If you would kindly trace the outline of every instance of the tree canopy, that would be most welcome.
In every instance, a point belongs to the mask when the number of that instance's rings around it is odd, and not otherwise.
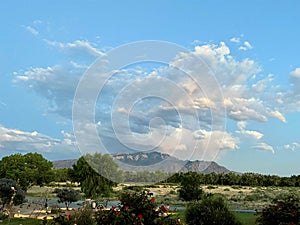
[[[87,154],[87,155],[81,157],[73,167],[70,171],[70,176],[73,180],[71,181],[80,182],[81,189],[87,198],[88,197],[109,196],[112,191],[112,187],[116,185],[116,182],[112,181],[118,179],[119,173],[118,169],[118,165],[113,161],[112,157],[107,154],[103,155],[99,153],[95,153],[94,155]]]
[[[200,186],[201,183],[200,182],[199,175],[198,177],[197,173],[191,172],[186,174],[182,177],[180,185],[179,193],[179,197],[186,201],[197,200],[201,199],[202,195],[203,195],[203,191]]]
[[[14,154],[9,156],[3,157],[0,163],[0,178],[9,178],[15,180],[19,184],[22,189],[26,191],[30,186],[34,185],[38,185],[42,186],[44,184],[51,182],[53,178],[52,163],[44,158],[41,154],[35,153],[29,153],[24,155],[20,154]]]
[[[71,189],[65,188],[60,190],[59,190],[57,194],[58,199],[59,198],[58,202],[63,203],[65,203],[67,210],[69,210],[69,206],[72,202],[76,202],[78,199],[78,195],[79,195],[78,191],[75,190],[70,188]]]

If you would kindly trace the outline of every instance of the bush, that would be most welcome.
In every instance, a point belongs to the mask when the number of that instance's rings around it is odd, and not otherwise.
[[[200,186],[200,179],[198,174],[196,173],[190,172],[192,173],[187,173],[183,176],[180,184],[179,195],[180,198],[186,201],[199,200],[200,200],[203,194],[203,191],[201,187]]]
[[[169,193],[173,195],[177,194],[177,192],[175,190],[171,190]]]
[[[120,199],[120,203],[117,207],[113,207],[107,211],[106,210],[100,211],[96,214],[96,220],[98,225],[112,225],[110,224],[119,225],[133,225],[131,224],[140,225],[169,225],[167,224],[177,225],[181,223],[176,219],[170,218],[166,213],[165,215],[166,210],[165,206],[157,207],[157,203],[155,203],[155,198],[149,196],[147,192],[127,192],[121,194]]]
[[[123,187],[124,192],[125,191],[129,190],[133,191],[138,192],[142,191],[144,188],[143,186],[125,186],[127,187]]]
[[[62,190],[59,188],[55,188],[52,193],[56,194]]]
[[[257,201],[263,198],[262,197],[260,194],[250,194],[252,195],[248,195],[243,199],[246,201]]]
[[[58,201],[60,203],[65,203],[67,209],[68,211],[69,206],[72,202],[76,202],[78,199],[79,192],[76,190],[69,188],[65,188],[58,191],[57,196],[59,198]]]
[[[241,225],[241,223],[237,221],[237,220],[232,212],[230,212],[226,204],[223,199],[224,198],[212,196],[207,196],[209,197],[203,197],[201,201],[194,202],[189,204],[186,210],[185,218],[188,225],[214,225],[212,224],[219,225]]]
[[[257,220],[258,224],[263,225],[299,225],[300,223],[300,210],[299,201],[300,201],[299,197],[298,197],[294,195],[289,195],[283,197],[279,199],[277,198],[273,200],[272,204],[271,204],[265,208],[264,208],[262,212]]]
[[[50,221],[45,220],[42,222],[46,221],[46,223],[44,224],[51,225],[75,225],[73,224],[80,225],[96,225],[96,222],[93,216],[93,211],[90,209],[84,208],[82,208],[80,209],[68,217],[69,216],[64,215],[60,215],[53,219],[54,220],[48,220]]]
[[[95,225],[96,223],[95,219],[93,217],[93,211],[91,209],[85,208],[83,208],[81,209],[75,213],[74,217],[73,221],[74,219],[75,224],[80,225]]]
[[[1,178],[0,181],[0,211],[1,213],[7,210],[8,210],[8,208],[12,206],[11,203],[13,203],[13,205],[19,205],[23,203],[25,199],[25,192],[22,190],[21,189],[15,180],[5,178]]]

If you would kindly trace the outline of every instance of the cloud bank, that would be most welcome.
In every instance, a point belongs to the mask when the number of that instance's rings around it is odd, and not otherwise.
[[[238,150],[241,142],[246,138],[252,138],[252,149],[275,151],[274,147],[262,141],[265,135],[260,131],[246,129],[246,124],[252,122],[267,123],[272,117],[286,124],[285,113],[289,110],[300,110],[300,71],[297,67],[290,75],[290,89],[283,90],[272,83],[273,75],[261,76],[262,69],[258,63],[248,58],[237,60],[231,54],[230,48],[223,42],[217,44],[208,44],[196,46],[189,52],[181,52],[167,65],[154,64],[130,65],[117,71],[107,80],[106,85],[101,91],[95,107],[95,123],[91,124],[84,121],[72,121],[76,123],[80,123],[81,131],[85,133],[87,151],[99,151],[98,140],[99,137],[110,152],[155,150],[170,154],[183,159],[200,159],[213,160],[223,150]],[[14,81],[22,84],[47,99],[50,111],[65,118],[71,123],[72,117],[72,107],[74,94],[79,81],[88,66],[71,58],[69,65],[56,65],[43,68],[33,68],[24,72],[18,72]],[[78,40],[68,43],[46,40],[47,44],[60,49],[64,52],[72,51],[89,55],[89,57],[102,57],[105,63],[105,54],[99,50],[87,41]],[[236,123],[239,129],[235,132],[231,132],[225,128],[225,123],[228,119]],[[51,145],[72,143],[68,141],[49,140],[45,137],[39,137],[44,144],[47,140]],[[252,48],[251,44],[245,40],[239,50],[248,50]],[[9,143],[19,143],[11,137],[11,141],[3,140],[0,145],[5,146]],[[97,138],[89,134],[96,129],[99,134]],[[231,42],[240,43],[240,38],[231,38]],[[30,133],[26,133],[26,137],[37,138]],[[85,106],[81,106],[84,114]],[[150,94],[145,98],[145,92]],[[87,96],[90,90],[86,89]],[[6,134],[10,132],[2,130]],[[17,137],[22,138],[15,133]]]

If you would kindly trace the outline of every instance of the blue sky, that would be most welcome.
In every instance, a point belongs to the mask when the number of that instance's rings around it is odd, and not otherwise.
[[[95,125],[105,149],[112,153],[129,150],[126,145],[133,150],[144,150],[146,146],[181,158],[215,160],[230,169],[242,172],[248,171],[270,174],[286,175],[299,174],[300,144],[299,128],[300,122],[300,64],[299,60],[300,44],[299,38],[300,2],[296,1],[109,1],[30,1],[6,1],[1,4],[0,71],[0,157],[10,154],[38,151],[49,159],[65,159],[78,157],[87,150],[79,149],[73,130],[80,129],[85,135],[86,147],[92,151],[98,147],[96,138],[89,135],[90,124],[72,120],[72,107],[75,91],[79,81],[91,64],[119,46],[138,41],[153,40],[170,42],[188,49],[188,53],[179,55],[169,63],[190,72],[204,86],[196,88],[190,79],[179,71],[158,63],[141,63],[123,68],[116,72],[103,89],[96,104]],[[155,98],[138,99],[144,90],[155,94],[162,83],[161,78],[174,83],[178,89],[184,91],[186,97],[175,90],[165,89],[159,93],[166,97],[173,96],[172,103]],[[217,81],[217,85],[207,78],[212,75],[199,66],[199,59],[192,57],[199,57],[207,63]],[[134,96],[138,98],[130,113],[126,107],[127,100]],[[192,110],[197,110],[199,127],[195,127],[195,117],[189,116]],[[128,121],[132,132],[124,134],[122,129]],[[118,128],[113,130],[112,123]],[[117,130],[122,136],[115,135]],[[219,94],[214,93],[218,88]],[[166,139],[160,140],[161,135]]]

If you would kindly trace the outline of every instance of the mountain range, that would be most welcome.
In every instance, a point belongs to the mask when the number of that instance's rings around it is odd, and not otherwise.
[[[139,152],[137,153],[120,153],[112,155],[113,159],[118,163],[120,169],[126,171],[139,171],[146,170],[154,172],[155,171],[178,172],[186,172],[191,171],[205,174],[214,173],[226,173],[233,172],[213,161],[209,161],[197,160],[193,161],[189,160],[181,160],[167,154],[158,152]],[[69,160],[61,160],[53,161],[54,168],[71,168],[73,164],[77,163],[77,159],[73,159]]]

